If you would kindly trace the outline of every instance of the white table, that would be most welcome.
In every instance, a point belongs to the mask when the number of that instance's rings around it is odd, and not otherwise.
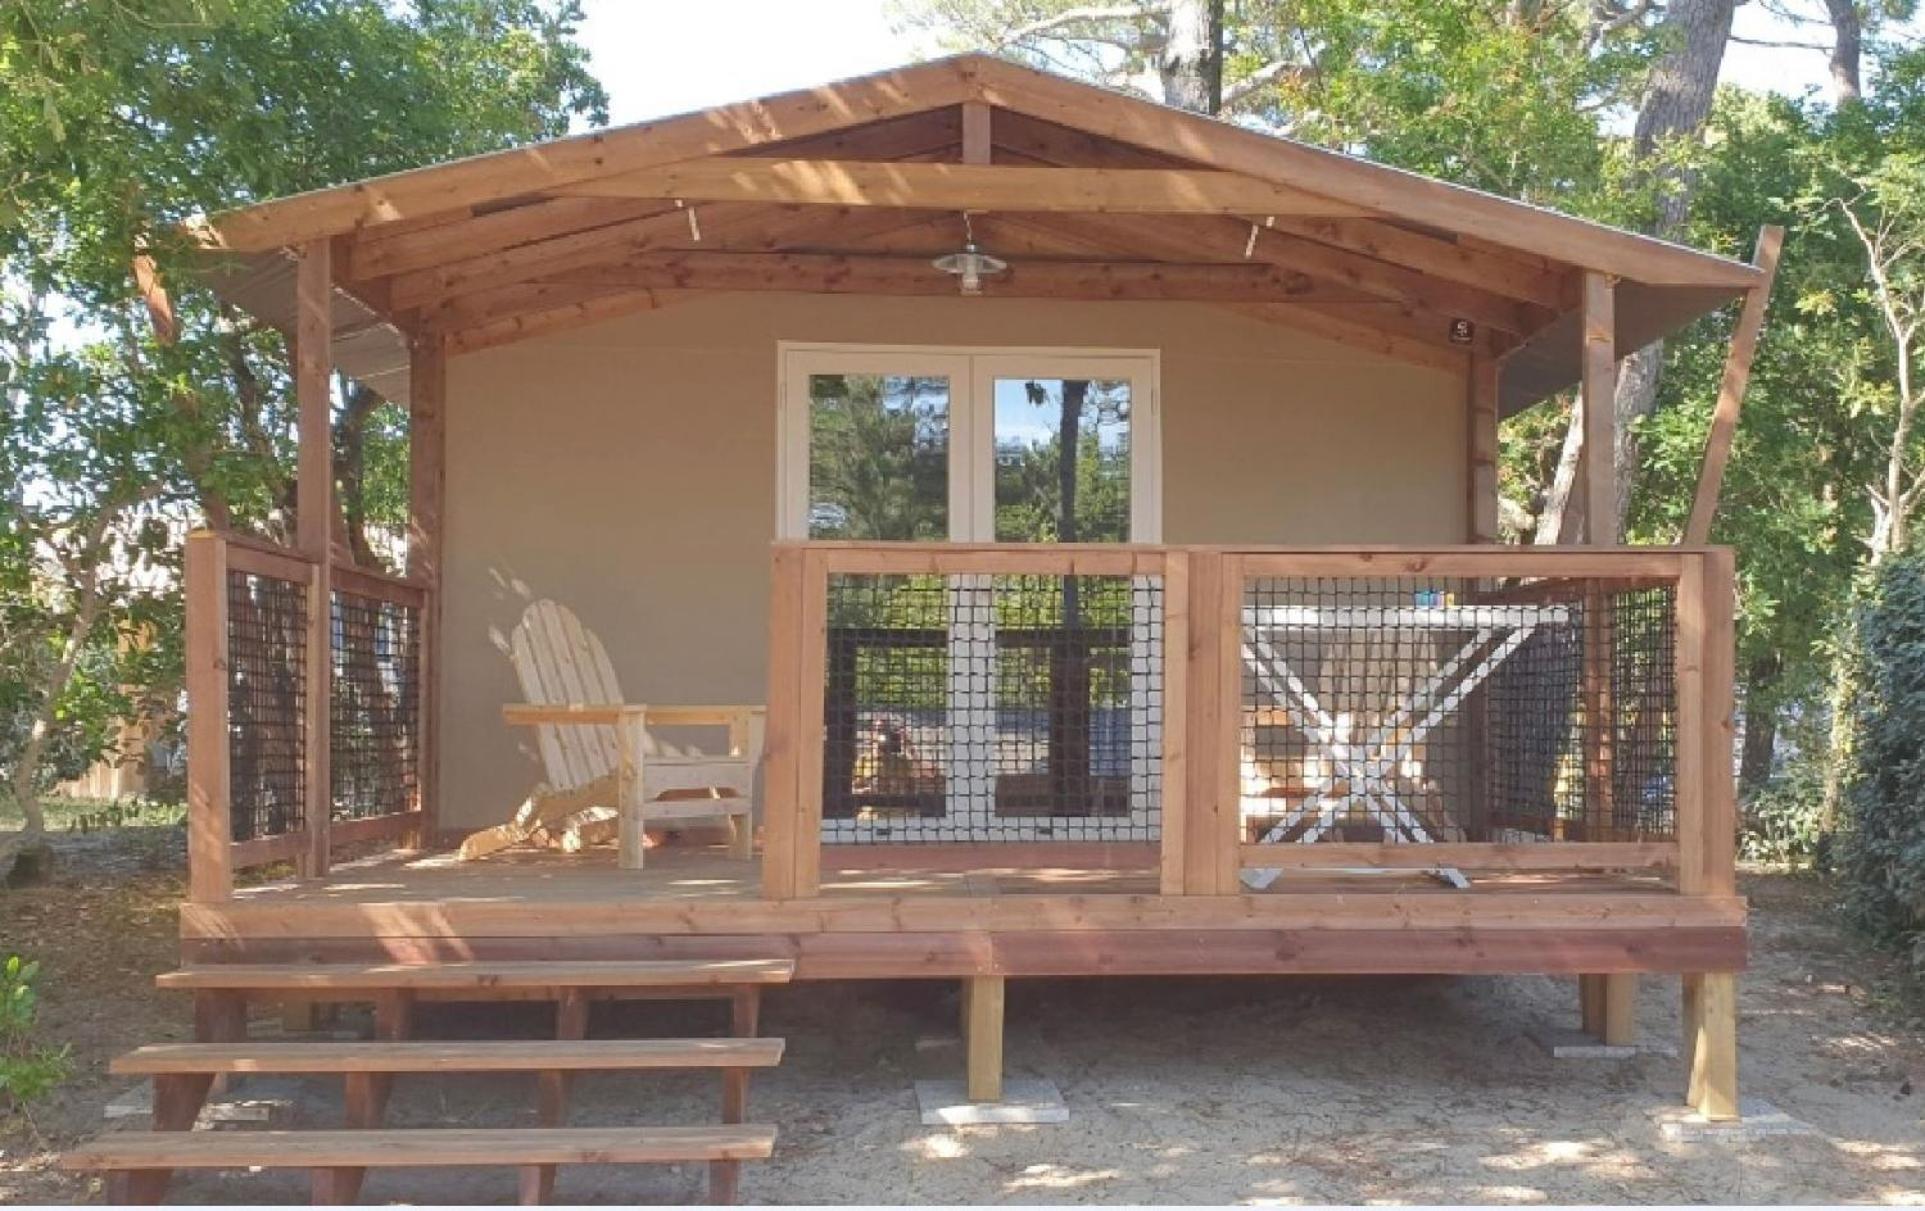
[[[1568,606],[1530,604],[1441,604],[1400,606],[1343,606],[1295,605],[1253,606],[1244,608],[1242,658],[1261,691],[1293,708],[1300,716],[1299,727],[1329,761],[1321,781],[1260,839],[1275,844],[1300,825],[1309,825],[1297,841],[1314,844],[1353,807],[1360,808],[1396,840],[1422,844],[1434,840],[1417,814],[1401,798],[1393,776],[1402,764],[1539,627],[1570,622]],[[1282,634],[1313,632],[1339,635],[1346,632],[1413,632],[1437,638],[1438,661],[1431,673],[1412,688],[1386,690],[1386,709],[1373,729],[1354,729],[1328,712],[1315,692],[1281,656],[1275,639]],[[1267,887],[1282,873],[1275,868],[1244,870],[1242,880],[1253,889]],[[1457,885],[1464,885],[1460,874],[1441,866],[1434,873]]]

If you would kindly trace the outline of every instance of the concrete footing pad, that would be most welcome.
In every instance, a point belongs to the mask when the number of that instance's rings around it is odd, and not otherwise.
[[[1680,1142],[1745,1142],[1784,1136],[1820,1135],[1819,1130],[1807,1123],[1793,1118],[1763,1100],[1741,1098],[1739,1119],[1710,1121],[1695,1112],[1681,1111],[1661,1122],[1661,1132],[1664,1140]]]
[[[1641,1056],[1657,1056],[1675,1058],[1678,1054],[1677,1044],[1645,1041],[1628,1045],[1606,1044],[1594,1036],[1572,1028],[1546,1028],[1529,1032],[1530,1039],[1554,1059],[1629,1059]]]
[[[931,1126],[1062,1123],[1069,1121],[1069,1111],[1053,1081],[1040,1079],[1005,1079],[1002,1101],[990,1103],[970,1102],[962,1080],[919,1080],[915,1085],[922,1123]]]

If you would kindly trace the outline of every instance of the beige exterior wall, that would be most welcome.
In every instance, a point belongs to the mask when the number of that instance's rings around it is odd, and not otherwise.
[[[526,602],[544,596],[564,602],[603,638],[631,702],[763,701],[768,546],[774,535],[778,340],[875,344],[1137,348],[1160,350],[1165,540],[1177,543],[1452,543],[1467,530],[1464,382],[1196,304],[1031,302],[977,299],[873,299],[774,294],[716,297],[453,360],[448,398],[441,809],[445,828],[477,827],[501,820],[542,775],[529,738],[502,725],[498,708],[520,696],[504,646]]]

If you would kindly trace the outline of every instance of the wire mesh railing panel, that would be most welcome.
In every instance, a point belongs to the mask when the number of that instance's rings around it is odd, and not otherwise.
[[[330,691],[330,765],[333,820],[349,820],[391,815],[415,810],[420,806],[421,698],[421,613],[418,607],[337,590],[331,594],[332,676]]]
[[[1160,836],[1163,621],[1161,576],[915,575],[836,573],[828,578],[824,719],[823,841],[850,844],[1049,841],[1154,841]]]
[[[229,785],[232,838],[237,841],[290,834],[304,828],[307,655],[306,645],[307,585],[230,568],[226,577],[228,631],[226,635]]]
[[[1265,842],[1499,842],[1656,839],[1674,832],[1675,594],[1669,586],[1624,589],[1573,581],[1493,590],[1471,579],[1433,576],[1391,578],[1261,577],[1243,585],[1239,780],[1244,839]]]

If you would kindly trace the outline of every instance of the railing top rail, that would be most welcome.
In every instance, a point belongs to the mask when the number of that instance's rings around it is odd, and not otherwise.
[[[337,591],[411,607],[419,607],[424,603],[430,586],[424,581],[366,568],[336,564],[330,567],[331,587]]]

